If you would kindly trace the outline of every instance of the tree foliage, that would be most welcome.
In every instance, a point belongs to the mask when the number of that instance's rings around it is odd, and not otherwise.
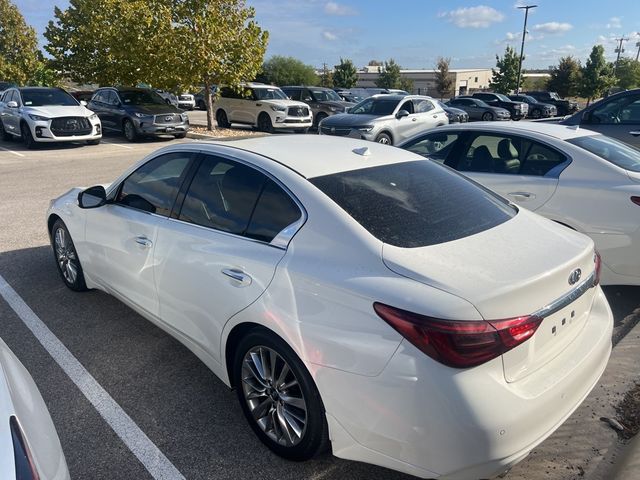
[[[26,24],[24,18],[16,6],[10,0],[0,0],[0,80],[20,84],[25,84],[35,72],[39,63],[39,53],[36,33],[34,29]]]
[[[409,93],[413,93],[414,85],[414,81],[411,79],[405,77],[401,77],[398,83],[398,88],[405,91]]]
[[[640,87],[640,62],[629,58],[620,58],[616,72],[617,82],[617,86],[623,89],[631,89]]]
[[[490,82],[490,88],[497,93],[509,94],[513,91],[517,90],[518,86],[519,57],[512,46],[507,46],[503,57],[496,55],[496,65],[497,69],[492,69],[492,78]]]
[[[401,76],[400,72],[401,68],[395,61],[392,57],[389,61],[385,61],[383,67],[379,67],[380,74],[379,75],[375,82],[376,86],[380,88],[393,88],[395,89],[400,88],[400,82]]]
[[[281,86],[286,85],[305,85],[311,86],[319,84],[319,78],[313,66],[307,65],[301,61],[293,57],[277,56],[272,56],[262,67],[262,72],[258,75],[258,79],[263,82]]]
[[[254,9],[246,6],[245,0],[100,0],[70,0],[67,10],[55,9],[55,19],[50,21],[45,33],[48,43],[45,48],[53,58],[54,66],[76,81],[86,83],[135,85],[143,82],[169,91],[205,85],[205,92],[210,92],[209,86],[218,84],[235,85],[255,77],[260,68],[268,39],[268,33],[262,30],[254,20]],[[213,124],[212,101],[210,95],[206,95],[209,129]]]
[[[334,67],[333,78],[333,86],[337,88],[354,88],[358,79],[357,70],[351,60],[340,58],[340,63]]]
[[[453,94],[454,80],[453,76],[450,74],[449,69],[451,60],[450,58],[438,57],[435,76],[436,88],[441,98],[448,96]]]
[[[595,45],[592,49],[591,53],[582,71],[582,78],[580,88],[580,95],[588,99],[587,105],[594,98],[599,98],[612,86],[616,83],[612,67],[606,60],[604,56],[604,47],[601,45]]]
[[[559,93],[560,97],[578,96],[579,92],[581,79],[581,63],[571,56],[567,56],[560,59],[558,65],[552,68],[550,73],[550,77],[547,84],[547,90]]]

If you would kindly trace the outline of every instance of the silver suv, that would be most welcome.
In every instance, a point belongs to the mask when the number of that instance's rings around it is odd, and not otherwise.
[[[323,120],[319,127],[319,133],[326,135],[348,136],[393,145],[401,142],[425,130],[450,123],[446,113],[431,97],[412,95],[399,95],[381,94],[367,98],[349,109],[348,113],[334,115]]]
[[[257,83],[246,83],[238,90],[227,87],[223,87],[220,92],[220,96],[215,102],[213,106],[218,127],[227,128],[233,123],[249,125],[253,126],[264,132],[271,132],[276,129],[289,129],[304,134],[312,125],[313,115],[308,105],[302,102],[290,100],[279,87]]]

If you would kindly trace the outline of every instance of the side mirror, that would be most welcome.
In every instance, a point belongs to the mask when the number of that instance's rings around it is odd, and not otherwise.
[[[87,189],[83,191],[78,194],[78,203],[80,208],[85,209],[97,208],[106,204],[106,192],[103,186],[95,186]]]
[[[7,107],[10,108],[18,108],[18,105],[16,101],[11,101],[7,103]]]
[[[87,102],[85,100],[81,100],[80,102],[80,106],[81,105],[85,107],[87,106]]]
[[[409,116],[409,112],[405,110],[399,110],[401,111],[397,112],[396,117],[397,119],[401,119],[401,118]]]

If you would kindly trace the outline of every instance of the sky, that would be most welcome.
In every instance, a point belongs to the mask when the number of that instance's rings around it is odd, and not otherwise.
[[[320,69],[325,62],[330,67],[338,63],[341,57],[351,59],[358,68],[373,60],[386,60],[392,57],[405,69],[433,68],[439,56],[451,58],[451,68],[486,68],[495,66],[495,54],[502,55],[507,45],[513,45],[519,53],[525,12],[517,6],[535,4],[539,6],[530,11],[527,29],[524,69],[546,68],[557,63],[559,57],[571,55],[585,62],[594,44],[602,44],[609,59],[615,59],[616,38],[631,38],[623,44],[625,52],[621,55],[635,58],[640,40],[640,0],[483,0],[247,0],[247,4],[255,8],[257,22],[271,34],[266,58],[275,55],[293,56]],[[66,8],[68,0],[13,0],[29,24],[36,28],[43,44],[42,32],[53,15],[54,6]]]

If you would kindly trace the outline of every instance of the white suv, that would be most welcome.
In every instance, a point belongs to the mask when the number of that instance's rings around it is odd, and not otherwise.
[[[257,83],[242,84],[239,91],[226,86],[221,89],[219,98],[215,101],[214,106],[217,124],[222,128],[228,128],[233,123],[253,126],[264,132],[271,132],[276,129],[288,129],[305,134],[313,122],[312,114],[308,105],[302,102],[290,100],[279,87]]]

